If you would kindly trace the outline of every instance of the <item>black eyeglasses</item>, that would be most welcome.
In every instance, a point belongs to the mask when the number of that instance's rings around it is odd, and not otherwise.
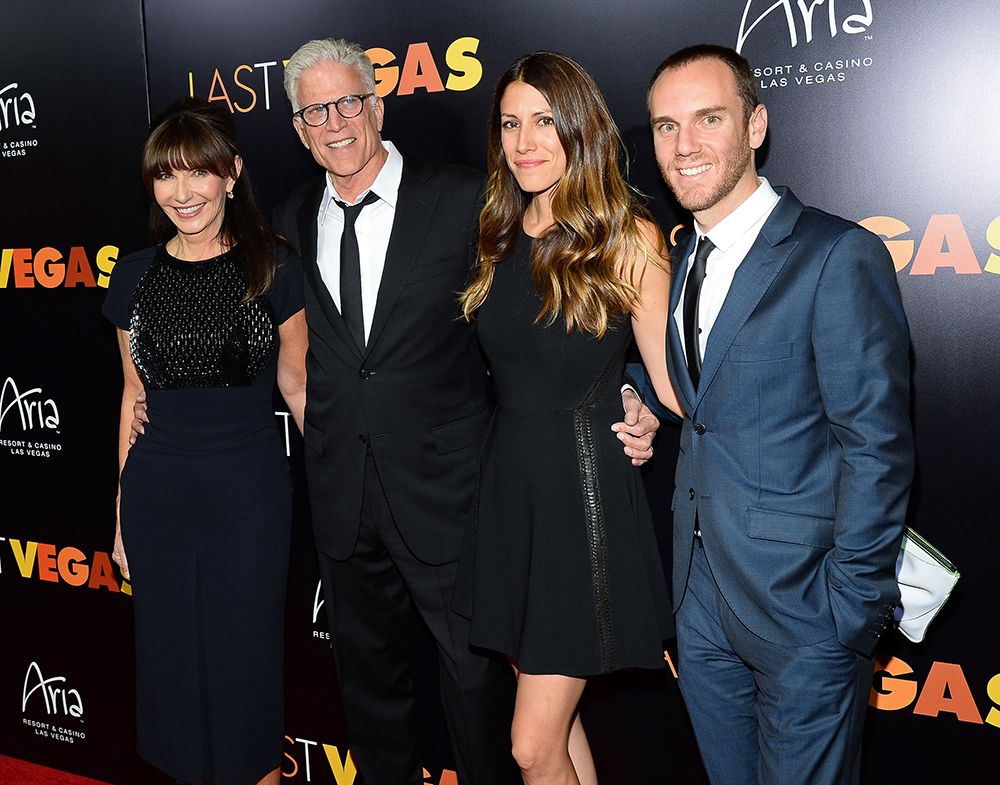
[[[322,126],[328,121],[330,108],[332,105],[341,117],[348,119],[358,116],[364,108],[365,99],[372,97],[376,93],[371,92],[360,95],[346,95],[335,101],[312,104],[297,111],[291,116],[301,118],[305,124],[314,127]]]

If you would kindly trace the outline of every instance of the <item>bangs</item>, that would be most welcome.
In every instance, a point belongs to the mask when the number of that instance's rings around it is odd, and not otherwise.
[[[142,172],[143,179],[149,189],[155,177],[174,170],[185,171],[203,169],[219,177],[235,177],[235,151],[224,137],[209,125],[190,117],[176,116],[154,129],[147,140],[143,151]]]

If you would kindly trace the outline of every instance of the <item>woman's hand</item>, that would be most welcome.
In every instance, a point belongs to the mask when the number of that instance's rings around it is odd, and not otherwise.
[[[633,388],[627,387],[622,390],[624,417],[623,421],[613,424],[612,429],[624,445],[624,451],[634,466],[641,466],[651,459],[653,454],[652,442],[661,423],[643,402]]]
[[[122,540],[121,531],[120,520],[116,522],[116,527],[112,555],[112,559],[118,566],[123,576],[126,580],[130,580],[128,564]]]

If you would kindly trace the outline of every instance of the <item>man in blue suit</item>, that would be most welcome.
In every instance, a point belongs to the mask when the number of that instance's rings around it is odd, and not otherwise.
[[[656,157],[663,176],[681,205],[693,213],[696,232],[675,254],[668,329],[668,367],[685,412],[675,486],[673,587],[678,629],[680,683],[710,780],[716,785],[815,785],[858,782],[861,733],[872,674],[871,656],[899,598],[893,572],[904,522],[913,461],[909,408],[908,330],[890,257],[880,238],[845,220],[805,206],[787,188],[773,188],[756,173],[754,154],[767,134],[767,111],[758,101],[754,78],[745,58],[724,47],[698,45],[673,54],[654,73],[648,97]]]

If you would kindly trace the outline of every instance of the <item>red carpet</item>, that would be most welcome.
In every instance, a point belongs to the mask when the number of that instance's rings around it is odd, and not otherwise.
[[[101,782],[4,756],[0,756],[0,785],[108,785]]]

